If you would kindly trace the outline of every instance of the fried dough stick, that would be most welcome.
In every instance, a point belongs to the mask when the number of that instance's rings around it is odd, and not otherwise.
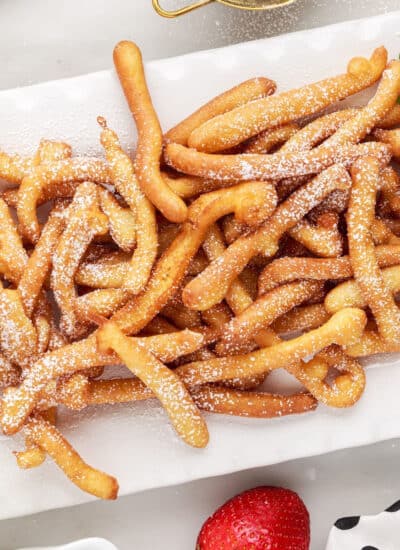
[[[106,351],[110,349],[116,352],[123,362],[157,397],[165,409],[175,429],[182,439],[188,444],[195,447],[205,447],[209,439],[208,431],[204,420],[185,386],[176,374],[162,363],[135,340],[125,336],[114,323],[105,323],[97,333],[97,340],[101,351]]]
[[[209,154],[196,151],[177,144],[168,144],[165,150],[165,159],[167,164],[173,168],[188,175],[234,183],[255,180],[280,180],[291,177],[297,177],[316,174],[336,163],[340,163],[349,166],[359,157],[368,155],[377,156],[385,165],[390,159],[391,152],[389,146],[376,142],[369,142],[357,145],[347,144],[339,147],[324,145],[307,152],[292,153],[278,152],[270,155],[258,154]]]
[[[338,228],[338,215],[333,212],[326,212],[318,217],[315,225],[304,219],[299,222],[296,226],[289,230],[289,235],[317,256],[328,257],[337,257],[341,255],[343,250],[343,241],[342,236]]]
[[[261,99],[237,108],[227,113],[214,118],[193,131],[189,139],[189,146],[205,152],[215,152],[227,149],[236,145],[270,127],[284,124],[320,111],[328,106],[370,86],[378,80],[386,66],[387,60],[386,48],[380,47],[373,52],[370,60],[361,57],[351,59],[349,63],[345,74],[334,77],[274,96]]]
[[[381,335],[376,330],[366,330],[358,342],[346,348],[346,353],[350,356],[356,358],[369,356],[377,354],[396,353],[400,352],[400,343],[393,343],[385,341]]]
[[[280,285],[297,280],[337,280],[349,278],[353,276],[353,271],[350,260],[348,256],[344,256],[339,258],[326,259],[314,258],[292,257],[285,257],[276,259],[265,267],[259,278],[259,295],[262,295],[272,289]],[[380,245],[375,248],[375,254],[379,267],[386,267],[400,264],[400,245]]]
[[[291,395],[283,395],[244,391],[227,388],[219,386],[203,386],[193,390],[192,395],[195,402],[200,409],[210,412],[235,416],[239,416],[257,418],[271,418],[303,413],[314,410],[318,404],[317,400],[307,393],[298,393]]]
[[[285,153],[305,151],[309,151],[331,136],[345,123],[357,114],[357,109],[343,109],[345,110],[336,111],[322,116],[310,122],[302,128],[290,138],[287,141],[280,150],[281,153]]]
[[[145,77],[141,53],[138,47],[133,42],[122,41],[114,48],[114,62],[117,73],[128,104],[135,121],[138,133],[138,140],[135,164],[136,164],[136,173],[140,187],[149,199],[161,212],[169,220],[178,224],[186,220],[187,214],[187,207],[183,200],[170,189],[161,176],[160,169],[160,163],[163,142],[161,128],[151,100]]]
[[[80,285],[91,287],[98,289],[107,288],[118,288],[122,287],[130,264],[131,255],[120,251],[108,253],[94,261],[88,261],[84,260],[80,265],[75,276],[75,282]]]
[[[252,340],[255,334],[257,334],[261,329],[269,327],[277,318],[312,297],[319,288],[319,284],[312,281],[301,281],[294,283],[290,283],[277,287],[255,301],[240,314],[235,317],[222,329],[216,349],[218,354],[222,356],[227,354],[231,355],[238,352],[243,344]]]
[[[0,309],[1,313],[0,320],[0,348],[7,359],[12,363],[17,365],[22,368],[30,366],[31,362],[36,359],[37,345],[37,334],[34,326],[32,322],[25,314],[20,296],[17,290],[11,289],[5,289],[1,286],[0,291]]]
[[[335,211],[326,211],[316,216],[316,224],[311,224],[307,219],[303,219],[294,227],[287,232],[293,239],[316,255],[324,257],[336,257],[341,255],[343,246],[343,242],[342,236],[338,228],[338,217]],[[226,217],[223,223],[226,241],[230,244],[248,230],[246,226],[239,224],[232,218]],[[346,191],[339,190],[332,193],[321,203],[317,207],[313,209],[313,213],[328,200],[333,199],[336,192],[346,194]]]
[[[66,223],[65,210],[65,205],[59,205],[54,208],[44,226],[37,244],[29,258],[19,281],[18,288],[24,307],[26,313],[30,318],[35,307],[41,290],[52,265],[52,258]]]
[[[22,180],[31,170],[34,165],[33,159],[29,157],[23,157],[19,155],[15,154],[11,155],[4,152],[0,151],[0,179],[3,179],[10,183],[15,184],[20,184]]]
[[[270,418],[302,413],[314,410],[319,402],[308,393],[298,393],[291,395],[283,395],[237,390],[219,386],[202,386],[190,389],[190,393],[197,406],[202,410],[215,413],[256,418]],[[57,399],[67,407],[79,410],[91,405],[125,403],[150,399],[156,396],[136,378],[103,380],[89,380],[82,375],[76,374],[77,386],[66,391],[65,396],[58,394]]]
[[[17,284],[23,274],[26,265],[28,261],[28,255],[22,243],[22,241],[8,207],[4,200],[0,198],[0,258],[3,265],[3,271],[6,278],[12,283]]]
[[[108,128],[104,119],[99,116],[98,121],[102,128],[101,135],[101,142],[105,150],[107,158],[110,164],[110,171],[115,187],[128,204],[135,218],[136,226],[136,248],[132,256],[130,266],[125,276],[122,287],[131,293],[136,294],[143,290],[150,276],[151,270],[156,259],[158,243],[156,218],[154,208],[138,186],[133,166],[130,159],[122,149],[117,136],[112,130]]]
[[[19,155],[10,155],[0,151],[0,179],[3,179],[10,183],[16,184],[20,184],[24,177],[27,176],[34,167],[49,161],[71,157],[72,152],[70,147],[67,143],[45,140],[41,140],[36,154],[32,157],[23,157]]]
[[[400,311],[388,287],[386,286],[380,270],[370,230],[371,223],[374,218],[376,198],[380,183],[379,175],[380,166],[377,160],[370,157],[366,157],[354,164],[351,170],[353,181],[347,218],[349,257],[355,279],[363,296],[371,310],[377,323],[379,332],[384,339],[390,343],[400,342]]]
[[[34,244],[38,241],[40,234],[40,228],[36,211],[37,205],[55,198],[72,197],[80,183],[87,181],[95,183],[112,183],[106,163],[100,160],[91,158],[75,158],[42,165],[37,167],[28,175],[24,178],[18,190],[18,196],[17,213],[21,231],[24,237]]]
[[[99,498],[113,500],[117,498],[119,488],[117,480],[113,477],[98,470],[85,463],[80,456],[61,434],[55,426],[42,418],[36,417],[31,417],[24,430],[28,439],[53,459],[57,465],[66,475],[72,482],[82,490]]]
[[[101,209],[108,219],[110,236],[122,251],[130,252],[134,249],[136,242],[136,225],[134,217],[130,209],[122,206],[117,199],[111,192],[104,188],[99,188],[99,196]]]
[[[53,258],[53,268],[51,276],[51,285],[56,300],[61,310],[62,315],[60,323],[63,332],[71,338],[76,338],[84,334],[88,328],[83,324],[79,324],[76,314],[77,304],[77,295],[74,282],[75,273],[84,254],[95,235],[108,233],[108,225],[106,216],[100,211],[99,204],[98,190],[95,184],[87,182],[81,184],[74,195],[74,199],[70,206],[70,215],[66,227],[59,240]]]

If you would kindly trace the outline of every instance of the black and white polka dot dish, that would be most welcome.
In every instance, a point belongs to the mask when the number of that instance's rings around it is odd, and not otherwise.
[[[400,550],[400,499],[390,506],[383,512],[374,516],[358,516],[344,517],[337,520],[330,534],[326,550]]]

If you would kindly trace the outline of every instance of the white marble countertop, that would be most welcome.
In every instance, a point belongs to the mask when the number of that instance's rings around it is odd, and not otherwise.
[[[22,546],[58,544],[86,536],[102,536],[111,540],[122,550],[156,550],[168,547],[180,550],[194,548],[195,538],[203,520],[225,499],[246,488],[259,484],[282,484],[300,492],[311,512],[313,531],[312,550],[321,550],[324,546],[330,525],[340,515],[376,513],[400,497],[400,479],[398,475],[400,448],[397,442],[386,442],[369,447],[248,471],[123,498],[116,503],[98,503],[0,522],[0,550],[9,550]],[[51,0],[0,0],[0,62],[3,69],[0,78],[0,88],[7,88],[89,72],[110,67],[112,47],[121,38],[133,39],[141,45],[146,59],[164,57],[228,44],[385,12],[399,8],[399,0],[298,0],[296,4],[273,13],[248,14],[215,4],[177,20],[165,20],[153,13],[150,0],[72,0],[66,2],[55,2]],[[165,7],[180,5],[180,0],[164,0]]]
[[[5,88],[80,74],[110,67],[112,49],[116,42],[124,38],[135,40],[142,47],[145,59],[160,58],[298,30],[323,25],[348,19],[354,19],[398,9],[399,0],[299,0],[290,6],[271,12],[249,13],[215,4],[201,9],[178,19],[170,20],[159,17],[154,11],[149,0],[69,0],[61,3],[50,0],[37,0],[30,2],[23,0],[0,0],[0,65],[3,69],[0,79],[0,87]],[[164,6],[171,7],[187,3],[191,0],[162,0]]]
[[[98,502],[7,521],[0,522],[0,550],[12,550],[22,546],[55,545],[85,537],[98,536],[109,539],[121,550],[194,550],[196,537],[204,520],[224,501],[243,490],[259,485],[275,485],[288,487],[298,492],[304,500],[310,512],[312,524],[312,550],[324,550],[329,530],[338,517],[362,514],[376,514],[400,498],[400,478],[398,474],[400,447],[399,442],[389,441],[376,445],[299,460],[264,468],[255,469],[169,488],[147,492],[122,498],[115,502]]]

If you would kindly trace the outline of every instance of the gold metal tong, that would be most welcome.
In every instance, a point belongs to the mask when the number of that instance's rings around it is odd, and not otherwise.
[[[158,13],[164,17],[173,18],[216,1],[222,4],[232,7],[244,10],[256,11],[273,9],[288,5],[296,1],[297,0],[200,0],[176,10],[166,10],[160,6],[159,0],[152,0],[153,6]]]

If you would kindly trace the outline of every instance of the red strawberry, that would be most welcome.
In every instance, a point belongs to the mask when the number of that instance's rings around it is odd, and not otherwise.
[[[310,522],[308,512],[303,502],[295,492],[286,489],[274,487],[259,487],[247,491],[235,497],[227,502],[214,513],[205,523],[202,528],[197,541],[197,550],[309,550],[310,540]]]

